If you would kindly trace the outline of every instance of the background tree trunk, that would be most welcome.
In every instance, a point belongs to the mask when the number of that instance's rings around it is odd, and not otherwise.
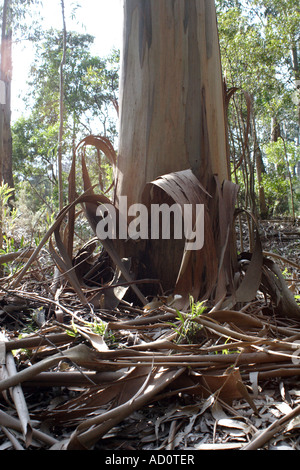
[[[12,168],[12,148],[11,125],[11,85],[12,69],[11,48],[12,32],[8,17],[10,4],[9,0],[4,0],[3,6],[2,17],[1,42],[1,63],[0,72],[1,90],[0,113],[0,185],[7,183],[11,189],[14,187]],[[3,202],[1,199],[0,204],[0,247],[2,250],[3,244]]]
[[[120,88],[120,133],[116,180],[116,206],[120,196],[127,196],[129,205],[142,201],[142,195],[145,185],[162,175],[190,169],[212,196],[216,190],[215,174],[220,184],[229,178],[229,165],[227,157],[227,143],[224,114],[224,96],[215,6],[213,0],[124,0],[124,33]],[[152,240],[146,245],[144,262],[147,276],[159,277],[165,290],[174,287],[181,261],[183,246],[175,240]],[[212,197],[206,200],[212,218],[218,219],[218,200]]]
[[[1,134],[1,181],[8,184],[10,188],[14,187],[12,167],[12,146],[11,123],[11,91],[12,69],[12,34],[10,12],[10,0],[5,0],[3,6],[1,45],[1,80],[3,84],[5,103],[1,104],[1,116],[0,120]]]
[[[259,212],[261,219],[266,219],[268,216],[268,207],[267,209],[265,194],[263,184],[263,175],[265,171],[261,150],[259,145],[259,141],[257,137],[256,124],[256,118],[254,114],[254,109],[252,106],[252,128],[254,147],[254,158],[255,162],[258,191]]]
[[[300,74],[299,63],[297,46],[296,46],[294,42],[292,49],[292,61],[294,74],[296,85],[297,88],[297,83],[300,79]],[[298,103],[298,124],[300,127],[300,103]]]
[[[59,209],[62,210],[64,206],[63,178],[62,156],[63,150],[64,121],[64,68],[66,60],[66,32],[65,11],[64,0],[61,0],[61,4],[63,27],[62,31],[63,35],[63,49],[62,58],[60,66],[60,84],[59,107],[59,112],[60,122],[59,126],[58,149],[58,156],[57,160],[58,168],[58,180],[59,202]]]
[[[7,36],[6,42],[7,54],[7,68],[8,72],[6,78],[5,85],[6,83],[6,104],[4,108],[4,121],[3,144],[4,148],[3,163],[3,182],[8,184],[9,188],[14,188],[14,183],[12,167],[12,145],[11,122],[11,79],[12,63],[11,56],[12,32],[13,31],[9,30]]]

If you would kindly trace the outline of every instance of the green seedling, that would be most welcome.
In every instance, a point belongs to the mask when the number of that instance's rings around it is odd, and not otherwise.
[[[175,332],[178,334],[178,342],[187,342],[191,345],[193,343],[195,338],[199,332],[202,328],[202,326],[193,321],[200,316],[205,310],[205,302],[195,302],[192,296],[190,296],[190,313],[186,314],[182,314],[179,310],[176,309],[177,316],[175,320],[178,320],[179,324],[171,323],[170,324]]]
[[[88,326],[91,328],[92,332],[98,335],[103,337],[103,338],[106,342],[111,343],[115,342],[115,337],[107,328],[107,323],[102,320],[98,321],[97,320]]]

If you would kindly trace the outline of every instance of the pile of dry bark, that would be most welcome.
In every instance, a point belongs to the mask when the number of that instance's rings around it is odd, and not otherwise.
[[[181,449],[230,448],[253,449],[279,445],[283,442],[293,448],[300,448],[297,430],[300,411],[298,379],[300,370],[299,242],[299,228],[295,225],[287,236],[268,245],[274,233],[288,231],[271,224],[259,228],[251,215],[247,218],[256,230],[249,230],[248,251],[242,246],[229,281],[226,277],[231,269],[230,235],[236,215],[233,202],[237,189],[228,182],[217,188],[218,218],[212,221],[207,211],[205,220],[206,240],[204,254],[184,252],[176,286],[182,289],[181,301],[159,290],[160,280],[131,277],[130,260],[122,257],[112,242],[101,240],[102,251],[98,252],[99,240],[93,238],[76,251],[74,247],[75,221],[80,213],[75,211],[76,205],[81,206],[95,234],[97,206],[111,202],[103,195],[93,193],[85,162],[81,159],[85,193],[78,197],[74,188],[75,160],[70,174],[69,203],[60,213],[35,250],[6,255],[0,262],[14,263],[15,273],[0,280],[0,317],[1,327],[0,350],[0,448],[93,449]],[[205,192],[190,170],[162,177],[156,182],[180,204],[186,200],[198,204]],[[96,145],[110,155],[112,151],[107,142],[97,139]],[[153,295],[146,298],[144,285],[153,286]],[[247,239],[240,231],[240,245]],[[203,284],[207,297],[200,297]],[[217,226],[221,237],[213,237]],[[288,249],[284,250],[285,237],[289,241]],[[189,298],[192,289],[195,299]],[[227,290],[227,281],[233,289]]]
[[[274,300],[259,293],[256,299],[238,309],[219,309],[208,304],[192,304],[189,314],[173,308],[170,298],[161,298],[144,307],[138,308],[123,301],[115,308],[110,310],[82,304],[66,283],[54,300],[46,293],[52,287],[44,281],[33,281],[33,274],[40,279],[48,277],[44,268],[38,273],[37,265],[25,275],[20,286],[12,290],[2,285],[0,314],[2,334],[0,345],[1,375],[0,441],[1,449],[17,448],[76,449],[204,449],[233,448],[250,449],[284,446],[300,449],[297,431],[300,411],[300,393],[298,385],[300,370],[300,335],[299,320],[275,315]],[[299,278],[293,278],[294,294],[299,294]]]

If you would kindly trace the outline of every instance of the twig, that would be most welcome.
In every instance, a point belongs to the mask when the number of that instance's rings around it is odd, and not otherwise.
[[[41,334],[37,336],[31,337],[27,337],[20,339],[7,341],[5,344],[6,351],[9,352],[13,350],[22,349],[29,349],[38,348],[46,345],[50,345],[56,349],[56,345],[61,344],[65,344],[71,342],[73,342],[76,338],[69,335],[65,333],[56,333],[58,334],[45,335],[45,336]]]
[[[28,409],[24,394],[21,386],[18,384],[11,388],[10,392],[13,399],[20,422],[24,439],[27,447],[31,444],[32,438],[32,427]],[[6,367],[9,377],[12,377],[17,374],[17,370],[15,365],[14,356],[9,352],[6,356]]]
[[[7,263],[17,260],[21,262],[25,259],[28,259],[33,254],[34,250],[33,248],[29,248],[29,249],[17,251],[18,252],[12,252],[4,254],[0,256],[0,264]]]
[[[9,428],[16,430],[19,432],[22,432],[21,425],[19,421],[19,420],[0,410],[0,425]],[[53,445],[59,442],[56,439],[49,435],[33,428],[33,438],[34,438],[45,443],[49,445]]]
[[[176,434],[177,428],[177,420],[175,419],[176,420],[172,420],[169,433],[168,440],[168,445],[166,446],[166,450],[173,450],[174,448],[174,442]]]
[[[14,449],[19,451],[20,450],[25,450],[13,434],[5,427],[1,426],[1,428],[3,432],[10,441]]]
[[[274,253],[268,252],[263,252],[263,255],[269,257],[275,258],[280,260],[300,270],[300,265],[286,258]]]

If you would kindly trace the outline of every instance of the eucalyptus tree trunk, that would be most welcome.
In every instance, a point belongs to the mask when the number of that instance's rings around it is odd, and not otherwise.
[[[124,24],[123,53],[121,57],[120,104],[120,133],[116,177],[116,205],[121,196],[127,196],[129,205],[141,202],[144,186],[159,176],[190,169],[211,195],[215,190],[216,185],[215,174],[220,184],[229,178],[229,169],[224,110],[224,95],[219,46],[215,5],[213,0],[124,0]],[[176,255],[177,250],[171,242],[158,244],[153,241],[147,247],[147,273],[156,274],[163,283],[164,288],[172,288],[180,262],[180,254]],[[213,216],[217,208],[217,202],[212,201],[210,208]],[[150,271],[154,263],[155,269]]]
[[[212,172],[218,174],[220,181],[228,178],[228,163],[226,159],[226,143],[223,102],[223,88],[215,7],[214,0],[125,0],[125,20],[121,79],[120,86],[120,133],[117,184],[117,195],[126,195],[132,203],[140,201],[142,190],[145,184],[160,175],[189,168],[202,179]]]
[[[1,45],[1,78],[3,93],[3,101],[1,104],[0,128],[1,152],[1,181],[8,184],[10,188],[14,187],[12,167],[12,146],[11,123],[11,91],[12,69],[12,33],[10,13],[10,0],[5,0],[3,6],[2,24]]]
[[[64,0],[61,0],[61,5],[63,25],[63,31],[62,29],[63,37],[63,49],[62,58],[60,66],[60,82],[59,105],[59,116],[60,120],[59,125],[58,150],[57,164],[58,166],[58,180],[59,202],[59,209],[62,210],[64,205],[63,180],[63,171],[62,162],[63,146],[64,124],[64,69],[66,58],[66,32],[65,11]]]
[[[297,89],[299,93],[299,90],[300,72],[299,65],[298,50],[296,45],[294,41],[292,48],[292,62],[296,86]],[[298,101],[298,124],[300,127],[300,104]]]
[[[9,22],[9,14],[10,0],[4,0],[3,6],[2,17],[1,42],[1,64],[0,71],[1,89],[0,112],[0,184],[7,183],[10,188],[14,188],[12,168],[12,148],[11,125],[11,85],[12,71],[11,48],[12,33],[11,26]],[[3,202],[1,198],[0,205],[0,249],[3,245]]]

